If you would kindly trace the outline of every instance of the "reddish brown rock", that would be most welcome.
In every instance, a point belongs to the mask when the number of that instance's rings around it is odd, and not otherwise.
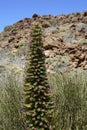
[[[85,11],[84,13],[83,11],[83,16],[87,16],[87,11]]]
[[[82,55],[78,57],[80,60],[84,60],[85,58],[85,54],[83,53],[84,54],[80,54]]]
[[[11,37],[8,39],[8,43],[10,43],[14,41],[15,39],[15,37]]]
[[[42,23],[42,27],[47,28],[51,26],[51,24],[47,21],[43,21]]]
[[[85,17],[83,17],[83,21],[86,25],[87,23],[87,16]]]
[[[66,15],[54,16],[48,15],[40,16],[37,14],[35,14],[31,17],[33,18],[26,18],[23,20],[21,20],[9,27],[11,28],[6,30],[8,31],[2,32],[0,34],[0,48],[4,50],[6,48],[7,48],[13,52],[15,56],[18,50],[19,52],[23,51],[22,54],[22,55],[26,55],[27,51],[26,51],[29,45],[30,37],[29,39],[30,34],[30,30],[32,23],[36,21],[40,22],[43,27],[43,39],[45,54],[47,59],[51,59],[53,58],[57,60],[57,55],[62,57],[65,56],[69,56],[70,60],[66,68],[67,68],[66,71],[67,71],[73,68],[79,68],[79,67],[86,70],[87,68],[87,46],[86,42],[87,36],[87,26],[86,28],[87,20],[87,11],[86,11],[82,13],[75,13]],[[52,67],[54,66],[51,66],[51,62],[50,62],[46,64],[46,65],[49,71],[50,72],[51,72],[53,68]],[[81,25],[85,25],[84,24],[86,25],[82,29]],[[69,39],[65,41],[64,38],[65,38]],[[65,62],[63,61],[60,63],[62,64]],[[23,58],[20,59],[24,60]],[[78,26],[79,24],[79,28]],[[65,60],[64,58],[63,60]],[[53,61],[54,63],[54,60]]]
[[[33,14],[32,18],[36,19],[37,18],[40,16],[37,14]]]

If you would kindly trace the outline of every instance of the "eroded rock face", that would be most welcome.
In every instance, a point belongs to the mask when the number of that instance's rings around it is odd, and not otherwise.
[[[86,70],[87,70],[87,11],[80,13],[76,13],[65,15],[56,16],[48,15],[39,16],[38,14],[34,14],[30,20],[30,18],[26,18],[23,20],[21,20],[11,26],[5,27],[4,31],[0,33],[0,73],[6,72],[5,71],[6,69],[10,70],[12,69],[15,71],[20,70],[18,71],[23,71],[24,67],[26,63],[26,57],[25,59],[28,50],[30,38],[30,34],[31,26],[33,22],[37,21],[41,23],[43,27],[43,38],[44,48],[44,52],[46,56],[46,62],[47,72],[59,71],[64,72],[72,70],[74,68],[80,68]]]

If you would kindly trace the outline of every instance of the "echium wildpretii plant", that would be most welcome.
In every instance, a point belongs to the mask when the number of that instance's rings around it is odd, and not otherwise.
[[[47,81],[46,71],[45,64],[45,56],[43,51],[42,34],[42,28],[40,24],[39,23],[35,23],[32,27],[31,34],[31,38],[30,42],[29,51],[27,57],[28,62],[26,66],[25,79],[25,84],[24,82],[25,90],[24,88],[25,96],[25,103],[24,108],[25,106],[26,119],[29,130],[51,130],[50,121],[52,110],[53,104],[50,99],[51,99],[50,90],[50,88]]]

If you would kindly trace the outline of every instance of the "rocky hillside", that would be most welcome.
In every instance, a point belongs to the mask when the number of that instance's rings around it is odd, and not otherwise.
[[[25,59],[27,52],[29,44],[29,37],[31,28],[31,24],[35,21],[39,21],[42,24],[43,28],[43,36],[44,50],[46,57],[46,63],[47,71],[50,72],[59,71],[63,72],[70,71],[75,68],[77,69],[78,68],[85,70],[87,70],[87,11],[80,13],[74,13],[66,15],[55,16],[47,15],[40,16],[36,14],[33,15],[31,19],[30,18],[26,18],[22,20],[21,20],[14,24],[10,26],[5,27],[3,32],[0,33],[0,73],[5,72],[9,70],[14,70],[12,71],[18,72],[22,71],[25,66],[26,61]]]

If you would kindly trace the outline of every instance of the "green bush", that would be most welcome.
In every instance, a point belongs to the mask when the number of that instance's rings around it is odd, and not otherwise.
[[[10,31],[12,28],[12,26],[8,26],[4,27],[4,29],[5,33],[6,31]]]
[[[21,94],[20,90],[21,90],[20,86],[20,82],[17,80],[16,80],[15,76],[9,75],[4,77],[3,77],[0,83],[0,130],[24,130],[23,123],[23,116],[21,110]]]
[[[87,78],[87,73],[81,74],[83,73],[73,73],[61,75],[59,72],[59,74],[49,75],[49,80],[54,97],[53,95],[53,97],[55,104],[54,115],[53,119],[55,126],[55,130],[87,130],[87,81],[86,76]]]

